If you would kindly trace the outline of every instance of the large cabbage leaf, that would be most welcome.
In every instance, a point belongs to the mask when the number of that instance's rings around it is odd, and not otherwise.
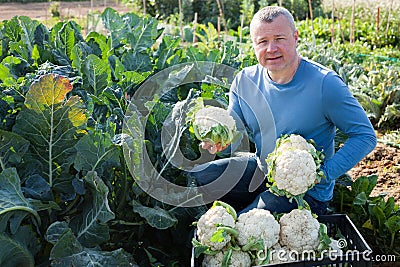
[[[70,181],[74,178],[67,173],[72,163],[70,157],[74,152],[74,147],[79,137],[84,132],[81,130],[86,124],[87,118],[84,104],[78,96],[72,96],[68,98],[68,94],[72,89],[72,85],[67,78],[53,74],[49,74],[41,77],[31,85],[27,93],[24,106],[20,112],[16,120],[13,131],[29,141],[31,145],[29,150],[26,155],[25,168],[30,170],[31,173],[40,173],[47,181],[52,188],[54,187],[63,192],[74,192]]]
[[[40,218],[37,212],[31,205],[28,199],[24,197],[21,188],[20,183],[20,179],[15,168],[10,168],[3,171],[0,175],[0,211],[1,227],[0,231],[5,229],[7,221],[10,220],[10,229],[12,233],[15,233],[18,229],[23,219],[28,215],[33,215],[39,223],[40,222]]]
[[[10,236],[4,233],[0,233],[0,266],[5,267],[11,267],[18,266],[31,267],[35,266],[34,254],[39,250],[38,241],[31,227],[27,226],[22,226],[18,232]]]
[[[87,199],[82,206],[82,215],[76,217],[71,221],[70,225],[80,243],[87,247],[93,247],[106,241],[110,238],[109,229],[107,222],[115,218],[114,214],[111,210],[108,203],[108,198],[107,198],[109,190],[105,183],[97,176],[96,172],[91,171],[85,176],[85,180],[91,192],[92,198]]]
[[[46,238],[50,243],[54,244],[50,254],[50,259],[52,262],[52,266],[94,266],[137,266],[132,256],[124,251],[123,249],[119,249],[112,251],[102,251],[95,249],[85,248],[78,240],[71,229],[68,226],[66,222],[55,222],[47,229]]]

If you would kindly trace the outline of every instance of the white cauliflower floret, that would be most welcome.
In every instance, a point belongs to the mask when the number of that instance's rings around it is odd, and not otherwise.
[[[278,242],[279,238],[280,226],[278,222],[271,213],[267,210],[255,208],[247,212],[239,215],[235,228],[238,232],[237,240],[239,245],[244,246],[248,245],[250,243],[261,239],[263,243],[261,249],[265,248],[269,248]],[[260,248],[254,248],[258,250]]]
[[[283,151],[276,159],[275,164],[275,169],[273,178],[275,181],[278,189],[287,191],[293,195],[297,195],[305,193],[314,183],[317,178],[316,165],[313,158],[307,151],[303,150],[296,149],[294,150],[287,150]]]
[[[290,149],[298,149],[308,151],[316,151],[315,147],[311,144],[303,137],[301,135],[293,134],[292,134],[288,136],[288,137],[281,141],[277,150],[282,151]]]
[[[301,253],[306,250],[313,250],[317,249],[320,241],[319,236],[320,224],[317,219],[314,218],[309,210],[303,209],[294,209],[290,212],[285,214],[281,217],[279,221],[281,229],[280,234],[280,243],[282,246],[286,246],[291,250],[293,250],[298,253]]]
[[[197,223],[197,235],[198,239],[201,244],[209,246],[213,250],[220,250],[224,247],[230,242],[231,238],[229,234],[225,235],[224,239],[220,242],[214,242],[210,240],[213,235],[217,230],[218,225],[227,226],[233,228],[235,227],[235,220],[232,216],[224,207],[220,206],[214,206],[201,216]]]
[[[251,265],[251,260],[250,255],[246,252],[238,250],[232,250],[231,258],[230,259],[230,264],[227,266],[234,267],[250,267]],[[214,255],[205,255],[201,265],[204,267],[221,267],[224,256],[227,251],[222,251]]]

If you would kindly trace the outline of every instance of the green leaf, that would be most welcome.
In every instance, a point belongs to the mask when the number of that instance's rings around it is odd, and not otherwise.
[[[374,226],[372,224],[370,219],[366,221],[365,221],[362,226],[362,227],[367,229],[372,230],[374,229]]]
[[[22,64],[22,59],[15,56],[6,56],[2,61],[0,67],[0,78],[6,86],[16,86],[17,82],[17,80],[16,82],[18,76],[17,72],[18,66]]]
[[[164,36],[155,56],[157,59],[156,63],[157,69],[161,70],[166,68],[170,66],[171,65],[175,65],[179,59],[179,55],[176,51],[181,41],[179,38],[175,38],[172,36],[168,35]]]
[[[91,54],[83,61],[82,69],[83,79],[84,79],[83,83],[89,92],[98,97],[104,90],[107,87],[109,74],[111,71],[108,64],[106,64],[103,60],[99,58],[95,55]]]
[[[75,146],[77,152],[74,163],[74,166],[77,171],[96,171],[99,176],[103,176],[104,173],[115,167],[119,166],[119,152],[118,148],[112,142],[109,134],[105,133],[97,132],[93,132],[83,137],[79,140]]]
[[[68,174],[71,163],[70,156],[74,151],[72,149],[82,134],[81,128],[85,127],[87,119],[83,102],[77,95],[66,99],[68,93],[73,89],[67,78],[53,74],[49,74],[43,76],[37,81],[31,85],[25,99],[25,105],[17,117],[13,131],[29,141],[31,145],[25,163],[28,167],[29,162],[35,162],[35,166],[29,166],[29,168],[35,168],[48,182],[51,187],[56,186],[61,192],[69,192],[73,190],[70,181],[73,178]]]
[[[32,20],[32,19],[26,16],[19,16],[18,19],[19,19],[22,31],[21,34],[21,40],[24,45],[26,45],[28,51],[27,52],[27,57],[23,57],[26,61],[30,61],[35,44],[35,37],[34,39],[36,27],[38,27],[40,23],[39,21]]]
[[[115,218],[114,214],[109,207],[108,198],[109,189],[106,185],[96,173],[91,171],[85,177],[85,179],[91,192],[92,199],[87,199],[82,205],[82,214],[71,220],[70,226],[80,243],[87,247],[93,247],[106,241],[110,238],[109,229],[107,222]]]
[[[50,254],[50,259],[52,262],[52,266],[57,266],[61,267],[68,266],[85,266],[89,267],[106,266],[135,266],[136,264],[132,256],[121,249],[110,251],[101,251],[94,249],[85,248],[77,239],[71,229],[67,226],[66,222],[57,222],[50,225],[46,234],[46,239],[50,242],[54,244]]]
[[[375,228],[376,229],[378,229],[380,234],[383,235],[383,228],[386,221],[386,217],[383,211],[380,207],[375,205],[375,206],[372,207],[372,213],[370,214],[371,218],[371,221]]]
[[[171,227],[177,223],[177,219],[174,217],[167,211],[157,206],[153,208],[144,206],[139,203],[140,202],[135,202],[133,207],[133,211],[139,213],[140,216],[146,219],[146,220],[149,225],[158,229],[166,229]]]
[[[33,256],[24,243],[21,243],[14,239],[4,234],[0,233],[0,266],[5,267],[12,267],[17,266],[26,267],[35,266],[35,262]]]
[[[369,197],[372,191],[376,185],[378,177],[375,175],[372,175],[368,176],[363,176],[356,179],[353,183],[351,187],[352,189],[352,191],[355,196],[363,192],[365,193],[366,197]]]
[[[76,43],[83,41],[83,37],[81,35],[80,30],[80,26],[74,21],[70,20],[63,23],[58,23],[52,30],[52,36],[54,40],[52,53],[60,66],[70,65],[72,51]]]
[[[211,251],[210,247],[206,245],[201,244],[196,238],[194,238],[192,239],[192,243],[194,250],[194,254],[195,258],[197,258],[202,254],[209,254]]]
[[[124,20],[120,16],[114,9],[110,8],[105,8],[105,9],[101,15],[103,22],[103,24],[107,30],[111,33],[111,44],[112,42],[111,48],[113,49],[119,46],[120,44],[125,42],[127,32],[126,31],[124,26],[125,24]]]
[[[157,19],[149,17],[141,18],[139,19],[138,15],[132,13],[128,13],[123,16],[127,32],[128,42],[132,46],[132,51],[137,52],[143,52],[152,47],[154,43],[158,36],[157,26],[158,22]]]
[[[229,267],[231,262],[232,252],[233,252],[232,248],[229,248],[224,254],[223,261],[222,259],[221,267]]]
[[[20,211],[24,214],[23,218],[24,217],[29,214],[34,216],[40,224],[40,218],[38,214],[31,206],[29,202],[23,195],[20,184],[20,179],[15,168],[9,168],[4,170],[0,175],[0,217],[9,212],[15,212]],[[14,229],[17,229],[19,226],[19,222],[18,225],[14,225]]]
[[[367,199],[366,193],[364,192],[362,192],[358,194],[355,198],[353,202],[354,205],[364,205],[366,203]]]
[[[48,228],[45,235],[46,240],[52,244],[56,244],[67,231],[70,231],[67,222],[63,221],[57,221],[53,223],[48,227]]]
[[[151,59],[149,55],[143,52],[137,52],[129,51],[122,56],[121,61],[125,69],[128,71],[146,72],[152,70],[152,64]]]
[[[54,227],[57,229],[53,229],[52,224],[49,228],[52,232],[47,234],[47,238],[48,236],[52,242],[57,239],[51,251],[50,256],[50,260],[52,260],[69,257],[74,255],[78,255],[85,249],[79,242],[75,236],[70,228],[66,227],[65,223],[60,224],[59,222],[55,222],[58,224]],[[53,263],[57,263],[54,260]],[[66,266],[71,266],[70,264]]]
[[[10,20],[5,22],[2,26],[3,26],[3,30],[2,31],[4,34],[4,38],[10,38],[8,39],[12,42],[18,42],[21,32],[22,34],[22,29],[19,24],[18,19],[17,17],[14,17]]]
[[[395,215],[388,218],[388,219],[385,223],[385,225],[389,231],[390,233],[394,234],[400,231],[400,217],[399,215]]]
[[[13,132],[5,131],[0,129],[0,160],[1,166],[3,170],[9,167],[14,166],[20,163],[23,156],[27,151],[29,146],[29,142],[17,134],[11,133]]]

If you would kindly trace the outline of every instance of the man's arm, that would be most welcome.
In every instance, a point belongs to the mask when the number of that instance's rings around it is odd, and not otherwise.
[[[371,123],[364,110],[355,97],[351,93],[346,84],[341,80],[339,76],[332,74],[328,74],[323,85],[323,104],[325,108],[327,118],[339,129],[349,137],[341,148],[335,153],[333,157],[325,161],[322,168],[327,178],[327,182],[337,178],[349,170],[353,167],[375,148],[377,140],[375,132]]]

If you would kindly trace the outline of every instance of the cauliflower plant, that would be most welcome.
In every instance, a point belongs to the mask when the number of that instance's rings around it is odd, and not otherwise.
[[[231,234],[235,234],[237,232],[234,230],[236,218],[236,212],[230,206],[225,203],[219,201],[215,201],[213,206],[204,213],[199,219],[197,223],[197,237],[199,242],[203,245],[207,246],[214,251],[223,249],[231,240]]]
[[[320,170],[320,166],[324,158],[324,154],[320,151],[317,151],[313,144],[313,140],[305,140],[302,136],[294,134],[289,135],[284,135],[277,139],[274,151],[269,154],[266,160],[268,167],[268,173],[267,175],[269,183],[270,191],[281,196],[285,195],[290,199],[294,198],[297,202],[299,207],[307,206],[308,204],[304,202],[303,197],[305,193],[324,177],[324,173]]]
[[[281,217],[279,221],[280,227],[280,244],[295,252],[300,254],[304,251],[309,250],[316,250],[320,243],[320,238],[319,234],[320,230],[320,224],[317,219],[315,219],[309,210],[303,209],[294,209],[290,212],[285,214]]]
[[[236,123],[232,116],[228,112],[228,111],[222,108],[214,106],[205,106],[202,98],[197,98],[195,104],[192,109],[188,113],[186,122],[189,124],[197,139],[203,142],[208,142],[212,145],[220,143],[222,147],[223,147],[235,141],[240,135],[236,128]]]
[[[250,255],[246,252],[239,250],[234,250],[230,249],[232,250],[227,250],[221,251],[214,255],[205,255],[203,260],[202,263],[202,267],[219,267],[223,266],[236,267],[250,267],[252,262]]]
[[[267,210],[255,208],[247,212],[240,214],[237,220],[235,228],[238,232],[237,243],[241,246],[243,250],[261,250],[270,248],[278,242],[279,238],[280,226],[278,222],[271,213]]]

